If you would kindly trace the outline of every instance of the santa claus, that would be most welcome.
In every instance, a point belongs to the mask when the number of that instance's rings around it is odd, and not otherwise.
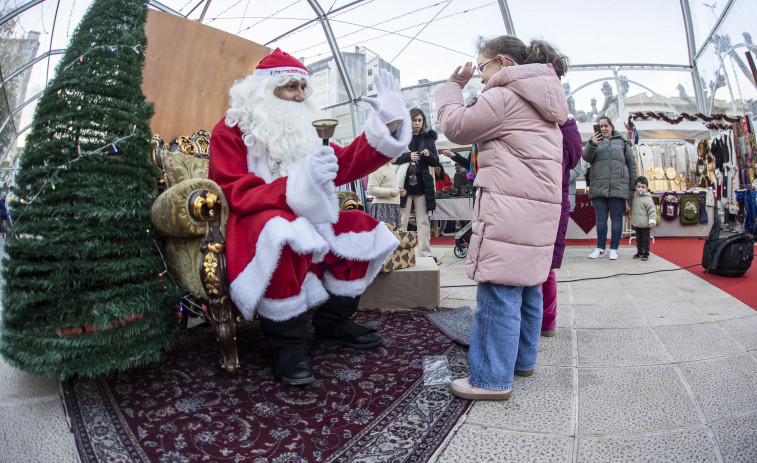
[[[313,383],[314,378],[307,360],[305,345],[309,308],[317,306],[313,318],[316,340],[322,343],[340,345],[356,349],[369,349],[380,345],[384,340],[378,331],[358,325],[350,319],[357,309],[360,296],[399,243],[387,227],[360,210],[340,212],[334,187],[362,178],[402,153],[412,137],[409,115],[401,99],[399,82],[384,69],[375,79],[377,98],[362,98],[374,108],[365,125],[365,132],[344,148],[337,145],[323,146],[311,122],[324,117],[309,97],[312,92],[307,71],[303,64],[288,54],[277,49],[261,61],[252,74],[232,86],[230,105],[225,117],[213,129],[211,138],[209,175],[224,191],[230,210],[226,231],[227,267],[232,299],[244,317],[249,320],[258,314],[271,353],[274,377],[285,384],[298,385]]]

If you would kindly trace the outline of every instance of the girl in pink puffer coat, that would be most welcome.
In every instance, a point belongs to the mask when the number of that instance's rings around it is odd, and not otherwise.
[[[567,120],[568,113],[566,97],[559,79],[567,70],[567,60],[546,42],[534,41],[528,46],[514,36],[502,36],[486,42],[480,47],[477,68],[486,87],[473,104],[466,106],[463,101],[462,89],[473,76],[475,67],[470,63],[456,69],[447,83],[437,89],[436,98],[440,127],[449,140],[461,144],[476,143],[478,150],[478,172],[474,184],[478,190],[474,209],[473,230],[466,265],[468,276],[479,283],[469,353],[470,377],[454,380],[449,388],[459,397],[470,399],[506,400],[511,396],[513,375],[530,376],[535,368],[542,317],[542,295],[540,287],[549,274],[555,238],[561,211],[562,187],[562,135],[558,126]]]

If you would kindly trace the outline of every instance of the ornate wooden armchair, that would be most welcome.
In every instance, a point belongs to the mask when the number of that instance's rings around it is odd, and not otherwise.
[[[228,205],[221,189],[216,183],[207,178],[208,170],[210,133],[200,130],[189,136],[176,137],[168,144],[157,135],[152,138],[152,150],[153,160],[160,171],[159,194],[153,204],[151,211],[152,222],[162,238],[160,247],[169,270],[177,285],[189,293],[190,304],[198,308],[192,312],[200,315],[214,327],[223,355],[222,367],[231,377],[238,374],[239,364],[236,342],[236,324],[242,318],[230,298],[225,255],[225,228],[228,215]]]
[[[152,158],[160,172],[158,189],[159,193],[151,208],[151,219],[161,238],[160,248],[169,270],[177,285],[189,293],[187,297],[196,309],[191,311],[200,316],[214,327],[223,355],[221,366],[230,376],[236,376],[240,367],[236,343],[236,324],[242,321],[241,315],[231,300],[226,269],[225,246],[225,228],[229,210],[224,194],[217,184],[207,178],[208,170],[210,133],[200,130],[189,136],[180,136],[167,143],[157,135],[152,138]],[[363,209],[363,205],[353,191],[338,191],[341,210]]]

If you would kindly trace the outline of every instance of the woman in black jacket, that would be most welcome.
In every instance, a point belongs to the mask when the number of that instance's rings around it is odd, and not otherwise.
[[[429,216],[431,212],[435,210],[435,183],[432,168],[440,165],[435,143],[438,134],[434,131],[429,130],[425,114],[418,108],[410,109],[413,135],[408,150],[394,162],[399,165],[398,174],[399,186],[408,193],[400,199],[402,226],[406,229],[413,204],[415,208],[419,251],[420,256],[426,257],[431,256],[430,243],[430,227]]]

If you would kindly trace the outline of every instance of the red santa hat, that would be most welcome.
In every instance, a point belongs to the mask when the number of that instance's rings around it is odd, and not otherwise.
[[[261,60],[253,72],[254,76],[263,78],[268,77],[283,75],[304,79],[309,79],[309,74],[305,66],[298,60],[287,53],[282,51],[277,47],[273,52]]]

